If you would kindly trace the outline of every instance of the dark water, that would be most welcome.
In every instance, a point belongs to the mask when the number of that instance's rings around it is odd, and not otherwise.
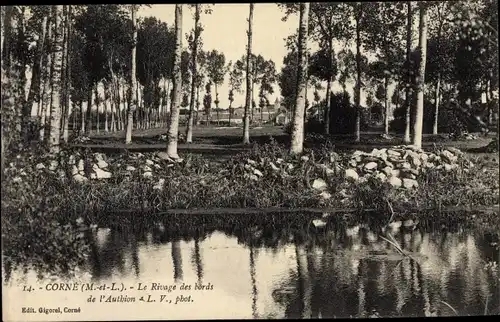
[[[499,258],[498,235],[457,227],[445,230],[441,227],[423,227],[422,223],[414,227],[389,227],[385,229],[360,225],[330,224],[321,229],[315,228],[307,218],[294,220],[270,218],[265,224],[258,221],[247,220],[238,224],[226,222],[217,224],[191,225],[188,219],[167,220],[118,228],[100,228],[88,234],[91,250],[87,265],[83,270],[91,282],[119,282],[128,283],[195,284],[212,285],[214,290],[192,295],[197,299],[177,317],[210,318],[214,317],[271,318],[423,316],[499,314],[500,298],[498,262]],[[392,237],[409,256],[401,255],[387,240]],[[163,318],[176,317],[173,313]]]

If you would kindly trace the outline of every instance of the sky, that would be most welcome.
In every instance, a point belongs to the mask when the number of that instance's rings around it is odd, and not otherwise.
[[[230,61],[234,62],[243,56],[246,52],[249,4],[222,4],[212,5],[212,15],[202,14],[201,19],[204,29],[202,36],[204,51],[215,49],[224,53],[226,58],[226,64]],[[274,3],[258,3],[254,4],[252,50],[255,55],[261,54],[265,58],[275,61],[277,73],[281,70],[283,59],[287,52],[285,45],[285,38],[297,31],[299,20],[298,15],[290,16],[285,23],[281,20],[284,16],[284,12]],[[138,13],[139,18],[152,16],[169,24],[174,24],[175,10],[175,4],[161,4],[141,8]],[[194,10],[184,4],[183,11],[183,17],[182,30],[185,35],[194,27]],[[229,103],[227,98],[229,90],[228,81],[229,76],[226,74],[226,80],[219,90],[220,108],[226,108]],[[235,107],[244,105],[244,93],[239,94],[235,93],[235,100],[233,104]],[[280,97],[280,88],[276,85],[274,94],[269,96],[269,102],[274,103],[276,97]],[[183,37],[183,47],[188,45]],[[257,93],[254,98],[258,102]],[[312,101],[312,91],[310,100]],[[340,90],[339,86],[336,90]]]

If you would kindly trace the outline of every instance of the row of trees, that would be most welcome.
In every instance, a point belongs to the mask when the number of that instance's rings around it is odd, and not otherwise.
[[[454,92],[464,107],[481,92],[485,92],[487,100],[491,100],[498,89],[497,2],[490,0],[475,2],[418,2],[418,8],[411,2],[278,4],[285,12],[284,21],[289,15],[300,13],[300,23],[297,34],[288,38],[289,53],[284,59],[284,67],[278,76],[274,62],[252,52],[253,3],[249,7],[247,53],[234,63],[226,63],[224,54],[217,51],[203,51],[201,15],[212,13],[209,5],[191,4],[195,26],[186,36],[189,50],[183,50],[182,5],[177,5],[175,25],[171,26],[154,18],[136,19],[138,5],[117,5],[2,7],[2,132],[2,145],[27,140],[32,109],[36,109],[41,128],[38,135],[57,153],[60,140],[68,141],[70,121],[82,131],[91,131],[93,118],[100,129],[100,117],[104,116],[104,131],[126,130],[125,142],[130,144],[133,125],[139,128],[162,126],[165,119],[169,120],[169,154],[175,158],[180,106],[190,107],[186,134],[187,142],[192,142],[192,131],[200,106],[200,91],[204,86],[203,106],[208,117],[213,102],[219,111],[219,88],[228,72],[230,88],[228,99],[232,108],[235,92],[242,92],[243,76],[246,76],[246,92],[243,143],[249,143],[249,125],[256,107],[255,94],[258,85],[259,107],[268,105],[268,95],[273,93],[273,84],[278,81],[286,104],[294,110],[292,153],[300,153],[302,148],[308,84],[315,86],[314,101],[321,101],[318,92],[326,81],[326,96],[322,116],[325,133],[329,133],[332,86],[337,79],[346,92],[347,81],[355,81],[354,99],[356,108],[355,137],[360,138],[361,91],[365,90],[370,98],[383,99],[385,131],[388,132],[389,106],[389,86],[395,84],[398,100],[406,110],[405,141],[410,142],[410,113],[414,111],[413,144],[421,144],[421,113],[425,91],[435,97],[436,116],[445,91]],[[26,94],[26,66],[31,66],[32,76],[29,89]],[[320,50],[312,53],[306,48],[309,39],[317,44]],[[417,8],[419,14],[418,38],[413,29]],[[335,42],[344,44],[344,49],[334,53]],[[215,90],[215,99],[212,103],[212,86]],[[97,110],[93,112],[91,107],[94,102]],[[418,47],[413,46],[417,37]]]
[[[477,2],[458,1],[450,2],[443,1],[423,2],[415,6],[413,2],[309,3],[308,26],[307,38],[320,48],[315,52],[307,52],[307,80],[312,86],[322,81],[327,83],[327,96],[324,103],[324,133],[330,133],[328,116],[331,103],[331,86],[336,80],[346,92],[346,81],[354,82],[354,104],[357,110],[356,127],[353,131],[359,141],[360,96],[363,89],[367,95],[367,102],[382,101],[384,116],[384,131],[388,134],[391,99],[389,92],[390,86],[394,87],[392,102],[405,109],[405,141],[410,142],[410,114],[417,116],[423,101],[417,98],[419,93],[433,98],[435,108],[433,130],[437,135],[439,109],[443,104],[443,97],[454,97],[460,108],[471,110],[469,102],[480,99],[481,93],[486,97],[489,118],[491,121],[494,93],[498,88],[498,26],[497,1],[484,0]],[[285,58],[280,77],[281,96],[293,107],[297,96],[296,88],[300,38],[293,34],[288,40],[289,53]],[[285,13],[284,20],[301,9],[298,4],[280,4]],[[413,142],[419,144],[419,125],[415,124]],[[334,41],[343,48],[337,54],[334,50]],[[421,123],[421,117],[412,117],[413,121]],[[416,21],[419,27],[417,33],[413,30]]]
[[[175,79],[174,66],[176,44],[182,46],[182,39],[178,40],[176,27],[151,17],[137,19],[138,6],[104,5],[68,6],[14,6],[2,8],[2,19],[5,23],[2,28],[2,60],[5,64],[2,76],[6,84],[14,86],[14,91],[3,91],[6,104],[2,110],[5,132],[11,134],[4,143],[28,141],[33,131],[32,110],[35,114],[36,137],[56,150],[60,141],[69,142],[70,129],[80,133],[118,131],[126,130],[125,142],[130,143],[132,128],[141,129],[166,125],[174,100]],[[186,34],[187,49],[182,49],[180,56],[181,85],[179,94],[181,107],[189,108],[187,141],[191,143],[193,125],[199,121],[201,94],[205,113],[208,119],[213,103],[219,113],[219,88],[228,73],[230,86],[228,97],[231,112],[235,92],[242,92],[242,83],[246,68],[246,55],[235,62],[226,62],[225,54],[215,50],[207,51],[203,50],[201,17],[213,11],[209,5],[191,5],[195,27]],[[260,84],[259,97],[259,107],[269,105],[268,95],[273,93],[276,72],[275,63],[259,55],[251,55],[252,90],[256,91],[255,84]],[[27,80],[25,76],[27,70],[31,72],[30,86],[26,88]],[[13,124],[16,131],[7,130]],[[8,108],[10,99],[16,99]],[[211,95],[215,88],[215,100]],[[257,105],[254,98],[253,107]],[[59,102],[53,101],[54,96]]]

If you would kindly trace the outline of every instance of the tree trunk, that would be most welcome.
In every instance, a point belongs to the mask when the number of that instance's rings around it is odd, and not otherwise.
[[[173,102],[170,115],[168,131],[167,135],[168,139],[167,148],[167,155],[173,159],[179,159],[177,148],[179,118],[179,114],[182,92],[182,77],[181,66],[182,44],[182,40],[183,36],[182,31],[182,4],[176,4],[175,9],[175,22],[176,42],[174,59],[173,74],[174,75],[173,84],[174,89],[173,96]]]
[[[66,84],[66,80],[67,72],[66,74],[67,64],[67,27],[68,21],[67,10],[67,6],[63,5],[61,25],[62,30],[61,31],[63,35],[62,37],[63,41],[62,44],[63,52],[62,56],[61,77],[61,136],[63,136],[65,126],[67,121],[66,118],[66,110],[67,108],[66,103],[67,89]]]
[[[200,86],[197,86],[196,93],[196,110],[195,123],[198,127],[199,125],[200,120],[199,118],[200,100]]]
[[[435,106],[433,128],[433,134],[436,135],[438,134],[438,124],[439,114],[440,94],[440,89],[441,77],[440,73],[438,73],[437,80],[435,87]]]
[[[419,38],[419,44],[420,60],[417,84],[417,97],[416,110],[413,128],[413,138],[412,142],[416,147],[422,147],[423,114],[424,110],[424,95],[425,73],[426,62],[427,46],[427,14],[425,4],[421,4],[420,7]]]
[[[215,88],[215,93],[216,97],[215,102],[217,102],[216,105],[217,124],[219,126],[220,126],[219,115],[219,110],[218,95],[217,84],[214,84]]]
[[[92,128],[92,98],[93,94],[92,93],[93,85],[91,84],[89,84],[87,102],[87,112],[86,110],[87,118],[86,116],[87,122],[87,133],[90,135]]]
[[[51,79],[52,91],[50,123],[49,148],[51,153],[54,154],[58,153],[60,148],[60,137],[61,115],[61,70],[63,54],[62,41],[63,43],[63,35],[61,31],[61,25],[62,5],[56,5],[53,10],[54,12],[54,34],[53,65],[53,69]]]
[[[95,94],[96,113],[96,133],[100,133],[100,99],[98,91],[98,83],[96,83],[95,86],[94,90]]]
[[[293,128],[291,138],[291,145],[290,154],[299,154],[303,152],[304,130],[304,121],[305,99],[307,83],[307,47],[309,11],[310,3],[300,3],[299,37],[297,83],[297,88],[296,107],[294,113]]]
[[[355,92],[356,90],[355,97],[356,118],[355,125],[355,141],[360,143],[360,137],[361,107],[360,103],[361,91],[361,39],[361,33],[360,29],[361,29],[360,23],[362,11],[362,3],[360,3],[358,9],[359,10],[356,14],[356,70],[357,78]]]
[[[34,60],[32,71],[32,75],[30,87],[26,104],[25,108],[26,110],[26,115],[28,110],[31,112],[36,96],[39,96],[39,106],[41,106],[40,87],[42,75],[41,69],[42,61],[44,50],[44,46],[47,41],[47,33],[48,15],[43,18],[41,29],[41,35],[37,42],[37,49]],[[42,116],[39,113],[38,116]]]
[[[191,57],[192,71],[191,79],[190,106],[187,125],[186,136],[186,143],[192,143],[193,125],[195,102],[196,89],[197,71],[197,60],[198,42],[200,30],[199,22],[200,18],[200,12],[201,4],[196,4],[195,11],[195,27],[193,45]]]
[[[411,1],[407,1],[407,29],[406,50],[407,76],[406,80],[405,97],[405,124],[404,143],[410,143],[410,133],[411,111],[411,63],[411,57],[412,35],[412,31],[413,15],[411,5]]]
[[[327,81],[325,109],[324,112],[325,121],[324,130],[324,134],[329,135],[330,133],[330,120],[331,98],[331,89],[333,81],[333,75],[330,75]],[[330,37],[328,43],[328,47],[331,64],[334,60],[335,59],[333,51],[333,37]]]
[[[80,133],[82,136],[85,132],[85,125],[86,127],[85,120],[85,114],[83,108],[83,98],[82,101],[80,103],[80,112],[81,122],[80,129]]]
[[[67,143],[69,139],[69,122],[71,114],[75,117],[75,113],[70,112],[74,109],[72,108],[70,110],[70,106],[71,74],[71,58],[70,58],[72,54],[71,49],[71,40],[72,30],[71,25],[72,9],[71,5],[68,6],[67,29],[67,37],[65,45],[66,55],[66,66],[65,73],[66,71],[65,82],[65,92],[66,90],[65,101],[66,113],[65,117],[66,121],[63,127],[63,140]],[[71,104],[72,107],[75,105]]]
[[[16,106],[21,107],[15,109],[19,116],[15,118],[16,131],[16,135],[22,135],[23,128],[27,128],[27,123],[24,122],[29,119],[31,115],[31,110],[25,112],[26,100],[26,95],[25,91],[27,80],[26,75],[27,55],[22,54],[15,61],[15,68],[18,70],[19,80],[17,83],[17,89],[18,95],[15,96],[16,100]],[[20,15],[18,17],[18,24],[17,47],[17,51],[21,50],[22,51],[27,50],[27,41],[25,35],[25,14],[26,6],[19,6],[20,11]]]
[[[125,144],[132,144],[133,115],[133,114],[137,107],[137,96],[132,92],[136,91],[136,60],[137,38],[137,28],[136,13],[136,9],[135,5],[131,5],[131,17],[133,28],[133,32],[131,58],[131,71],[129,83],[130,84],[129,93],[129,104],[127,112],[127,122],[125,138]]]
[[[109,83],[105,82],[104,85],[104,101],[103,99],[105,118],[105,126],[104,130],[106,133],[109,132],[109,125],[108,127],[109,119],[109,107],[108,100],[110,99],[109,90]]]
[[[384,132],[387,136],[389,133],[389,123],[390,105],[388,91],[389,82],[389,78],[387,76],[385,77],[384,78],[384,125]]]
[[[232,105],[233,101],[231,99],[228,110],[229,112],[229,127],[231,126],[232,114]]]
[[[248,22],[248,29],[247,33],[248,39],[247,48],[246,71],[246,97],[244,113],[243,140],[243,144],[250,144],[250,137],[249,133],[250,127],[250,117],[249,113],[251,108],[252,101],[252,90],[251,88],[252,84],[252,80],[250,66],[252,51],[252,34],[253,18],[254,4],[250,2],[250,8]]]
[[[40,127],[41,125],[39,136],[41,142],[43,142],[47,139],[45,134],[48,132],[47,121],[47,116],[50,109],[50,102],[51,98],[50,91],[50,79],[52,71],[52,57],[51,53],[53,48],[52,42],[53,34],[53,18],[50,14],[47,22],[45,43],[47,48],[46,53],[42,55],[42,66],[40,70],[41,71],[40,98],[41,107],[40,112]]]

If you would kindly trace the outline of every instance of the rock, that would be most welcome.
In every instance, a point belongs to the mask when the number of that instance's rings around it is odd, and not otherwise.
[[[112,174],[111,172],[100,170],[102,169],[96,168],[98,169],[94,169],[96,177],[96,179],[107,179],[111,178]]]
[[[76,159],[74,155],[70,155],[69,159],[68,160],[68,165],[75,165],[76,163]]]
[[[402,169],[410,169],[412,168],[410,163],[406,162],[399,164],[399,167]]]
[[[314,227],[318,228],[322,228],[326,226],[326,222],[324,220],[320,219],[316,219],[312,220],[312,223]]]
[[[261,177],[263,176],[263,174],[260,170],[256,169],[254,169],[253,174],[258,176]]]
[[[392,174],[393,169],[391,167],[388,166],[384,167],[381,171],[387,176],[393,175]]]
[[[427,161],[429,157],[428,154],[424,153],[423,152],[420,156],[421,161],[423,161],[423,162]]]
[[[412,227],[416,225],[414,221],[411,219],[407,219],[409,220],[405,220],[403,223],[403,226],[407,228],[410,227]]]
[[[126,171],[135,171],[136,169],[136,168],[130,165],[127,165],[126,167]]]
[[[253,166],[257,166],[257,162],[253,160],[249,159],[247,159],[247,164],[249,164]]]
[[[401,173],[401,170],[397,169],[392,169],[391,172],[390,176],[399,177]]]
[[[52,160],[49,167],[49,170],[54,171],[56,170],[59,164],[60,163],[56,160]]]
[[[442,152],[441,150],[440,156],[444,158],[444,159],[450,163],[453,163],[457,161],[457,157],[453,155],[454,154],[447,150],[443,150]]]
[[[415,188],[418,187],[418,182],[416,180],[407,178],[404,178],[403,181],[403,187],[409,189]]]
[[[39,163],[36,165],[36,169],[38,170],[45,169],[45,165],[43,163]]]
[[[144,162],[148,165],[154,165],[155,164],[152,160],[148,159]]]
[[[79,172],[78,168],[74,165],[72,167],[72,175],[74,176],[78,174]]]
[[[156,183],[153,187],[154,190],[158,190],[162,191],[164,187],[165,181],[165,179],[164,178],[160,178],[157,184]]]
[[[394,231],[399,229],[402,225],[402,222],[400,221],[394,221],[396,222],[392,222],[388,225],[390,229]]]
[[[388,183],[392,185],[390,186],[397,187],[401,187],[402,185],[402,180],[400,179],[396,176],[391,176],[390,178],[389,176]]]
[[[173,161],[168,155],[166,152],[159,152],[155,155],[161,160],[164,160],[169,162]]]
[[[97,177],[96,173],[91,173],[90,176],[91,179],[97,179]]]
[[[103,160],[99,160],[97,164],[97,165],[100,169],[104,169],[108,167],[108,163],[107,162]]]
[[[400,157],[401,155],[401,153],[397,151],[390,149],[388,150],[387,151],[387,155],[389,156],[396,157]]]
[[[95,153],[94,155],[94,159],[97,161],[102,161],[100,160],[104,161],[104,157],[102,153]]]
[[[332,196],[329,192],[325,191],[323,191],[320,195],[321,198],[327,200],[331,198]]]
[[[422,149],[414,145],[410,145],[406,146],[406,148],[411,150],[415,152],[423,152]]]
[[[153,176],[152,172],[148,171],[144,172],[142,176],[145,178],[151,178]]]
[[[309,157],[307,156],[303,156],[302,155],[301,160],[305,162],[309,161]]]
[[[444,166],[445,171],[449,172],[452,171],[453,168],[452,167],[450,164],[445,163]]]
[[[370,162],[364,165],[364,168],[367,170],[372,170],[376,169],[378,165],[377,163],[372,161],[373,162]]]
[[[359,176],[355,169],[350,168],[345,170],[345,177],[352,180],[357,181],[359,178]]]
[[[269,164],[272,170],[275,171],[279,171],[280,169],[272,162],[269,163]]]
[[[79,172],[85,171],[84,170],[84,166],[85,164],[83,159],[80,159],[78,163],[78,168]]]
[[[84,182],[88,180],[86,177],[80,174],[77,174],[73,176],[73,179],[78,182]]]
[[[259,178],[255,175],[253,174],[249,176],[250,179],[254,181],[257,181],[258,179]]]
[[[356,160],[350,160],[348,163],[348,165],[354,168],[358,166],[356,165],[358,165]]]
[[[375,178],[383,182],[385,182],[387,179],[387,175],[385,173],[381,172],[377,172],[375,175]]]
[[[465,154],[460,150],[458,148],[452,147],[447,147],[446,150],[452,153],[457,156],[461,156]]]
[[[326,190],[328,186],[327,185],[327,184],[323,179],[319,178],[313,181],[312,188],[317,190],[322,191]]]

